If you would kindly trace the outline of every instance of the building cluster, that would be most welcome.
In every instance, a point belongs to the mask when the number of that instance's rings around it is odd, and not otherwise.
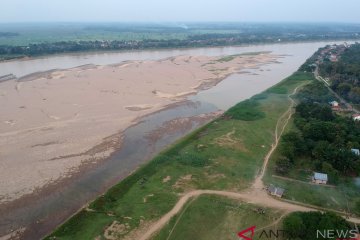
[[[328,45],[321,50],[319,55],[318,57],[318,61],[321,62],[325,60],[328,60],[332,62],[337,62],[339,59],[339,57],[349,46],[346,42],[343,44],[336,45],[338,44],[330,45]]]

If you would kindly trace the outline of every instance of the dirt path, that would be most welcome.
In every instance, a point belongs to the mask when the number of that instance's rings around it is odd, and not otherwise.
[[[299,85],[301,86],[296,87],[292,93],[288,95],[288,97],[291,102],[290,106],[289,107],[285,113],[281,115],[277,122],[275,130],[275,142],[273,143],[271,148],[267,155],[265,156],[263,165],[260,171],[258,176],[256,177],[254,182],[252,186],[252,188],[257,189],[263,189],[264,185],[262,179],[265,174],[269,160],[271,156],[277,147],[279,143],[281,137],[287,125],[293,114],[293,108],[295,104],[295,102],[292,98],[292,96],[296,93],[299,88],[303,86],[304,85]],[[286,118],[283,124],[282,125],[282,121],[285,117],[287,117]],[[281,129],[279,133],[279,131],[280,127]]]
[[[258,232],[262,230],[273,226],[278,226],[276,225],[280,223],[279,222],[290,212],[286,212],[284,213],[275,221],[270,224],[265,226],[261,228],[258,228],[254,231],[257,232]]]
[[[150,227],[148,231],[139,240],[145,240],[150,239],[150,237],[163,228],[169,221],[173,217],[180,212],[183,207],[189,200],[205,194],[222,196],[243,201],[248,203],[255,204],[271,208],[275,208],[283,210],[287,213],[298,211],[302,211],[306,212],[313,211],[317,211],[318,209],[295,204],[278,200],[268,195],[264,189],[264,185],[262,179],[264,176],[270,157],[277,147],[281,136],[284,132],[287,125],[293,114],[293,109],[295,102],[292,97],[302,85],[296,87],[292,93],[288,95],[289,99],[291,103],[287,111],[278,119],[275,131],[275,141],[267,155],[265,156],[263,165],[252,186],[248,189],[242,192],[235,192],[212,190],[195,190],[187,193],[181,197],[172,210],[171,210]],[[360,219],[354,218],[349,218],[348,220],[355,223],[360,224]],[[285,117],[285,120],[282,124],[282,121]]]
[[[241,193],[231,192],[212,190],[195,190],[182,196],[171,211],[166,214],[152,226],[149,229],[139,240],[144,240],[149,239],[152,235],[158,231],[174,216],[181,211],[181,210],[188,200],[205,194],[223,196],[244,201],[249,203],[256,204],[260,204],[263,206],[283,209],[289,211],[313,211],[313,209],[308,209],[308,208],[283,202],[278,201],[273,198],[269,196],[263,191],[264,195],[260,196],[256,192],[246,193]],[[263,198],[265,195],[267,199]]]

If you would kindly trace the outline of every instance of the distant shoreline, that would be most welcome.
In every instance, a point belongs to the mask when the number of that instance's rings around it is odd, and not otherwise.
[[[72,56],[77,55],[97,54],[112,53],[126,53],[131,52],[154,51],[160,51],[177,50],[198,49],[231,47],[261,46],[262,45],[276,45],[283,44],[302,43],[322,42],[345,41],[355,41],[359,40],[360,42],[360,37],[356,38],[342,38],[338,39],[334,38],[328,39],[318,39],[294,41],[289,40],[285,41],[279,41],[273,42],[275,41],[268,42],[248,43],[216,45],[215,46],[211,45],[207,45],[201,46],[197,45],[191,46],[166,47],[154,48],[148,47],[150,48],[134,49],[107,49],[109,50],[104,49],[77,51],[70,51],[55,53],[51,53],[35,55],[25,56],[16,56],[3,59],[0,54],[0,63],[7,62],[21,61],[25,61],[37,59],[41,59],[49,57],[67,56],[68,55]]]

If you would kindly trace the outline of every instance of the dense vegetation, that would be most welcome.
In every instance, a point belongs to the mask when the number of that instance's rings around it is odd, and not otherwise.
[[[359,104],[360,102],[360,44],[358,43],[353,45],[352,45],[344,51],[336,62],[332,62],[325,58],[323,62],[320,66],[320,71],[321,75],[331,78],[332,86],[331,84],[332,89],[346,99],[354,103]]]
[[[292,213],[285,218],[283,222],[283,227],[286,234],[290,239],[330,239],[328,238],[323,238],[319,233],[317,236],[317,230],[323,231],[326,230],[336,230],[340,231],[343,230],[344,232],[348,231],[352,229],[348,222],[346,222],[343,218],[332,213],[310,212],[296,212]],[[350,234],[343,237],[350,238]],[[338,239],[337,235],[334,239]]]
[[[117,24],[113,24],[63,24],[59,25],[43,24],[18,24],[0,25],[0,59],[9,59],[17,57],[33,56],[69,52],[75,52],[105,50],[105,51],[116,50],[151,49],[220,46],[247,44],[316,40],[359,39],[360,27],[355,25],[297,24],[283,24],[217,23],[208,24],[204,23],[174,24]]]
[[[297,106],[294,121],[297,130],[291,130],[282,137],[280,148],[282,156],[276,161],[276,171],[280,174],[286,174],[292,166],[298,165],[299,158],[314,170],[324,172],[330,174],[330,181],[336,182],[340,175],[349,175],[358,176],[360,172],[360,158],[351,152],[351,148],[360,148],[360,123],[354,121],[350,118],[334,114],[329,106],[328,101],[331,97],[326,89],[321,83],[315,82],[305,87],[298,95],[300,102]]]
[[[260,104],[255,100],[249,99],[251,100],[246,100],[237,104],[229,109],[226,113],[226,116],[228,116],[234,119],[247,121],[251,121],[260,119],[265,117],[265,113],[260,110],[259,108]]]

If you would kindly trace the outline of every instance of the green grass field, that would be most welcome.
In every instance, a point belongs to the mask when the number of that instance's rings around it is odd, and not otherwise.
[[[179,198],[179,194],[195,189],[207,189],[237,191],[243,190],[249,186],[262,165],[264,157],[269,150],[274,140],[274,131],[278,118],[288,109],[290,102],[287,96],[297,86],[311,79],[311,75],[304,73],[296,73],[273,88],[281,88],[280,93],[272,88],[252,98],[250,102],[255,102],[256,108],[241,104],[237,105],[241,110],[235,108],[230,112],[195,131],[161,153],[155,158],[118,184],[111,188],[105,195],[101,196],[90,204],[89,208],[83,210],[57,229],[48,239],[93,239],[97,237],[102,240],[107,228],[115,221],[121,226],[122,230],[115,233],[119,238],[131,235],[135,230],[143,227],[162,216],[172,208]],[[248,118],[255,114],[262,113],[260,118]],[[235,110],[237,119],[229,118]],[[234,225],[234,229],[239,225]],[[228,229],[223,229],[229,233]]]
[[[171,220],[157,235],[152,238],[154,240],[182,240],[186,239],[207,240],[231,239],[232,240],[239,239],[237,233],[252,226],[256,226],[254,239],[260,239],[261,231],[270,229],[274,231],[281,226],[281,221],[280,217],[284,214],[281,210],[275,210],[267,208],[263,208],[265,212],[264,214],[256,211],[261,207],[217,196],[204,195],[190,202],[178,215],[174,216]],[[263,234],[262,239],[265,238]]]

